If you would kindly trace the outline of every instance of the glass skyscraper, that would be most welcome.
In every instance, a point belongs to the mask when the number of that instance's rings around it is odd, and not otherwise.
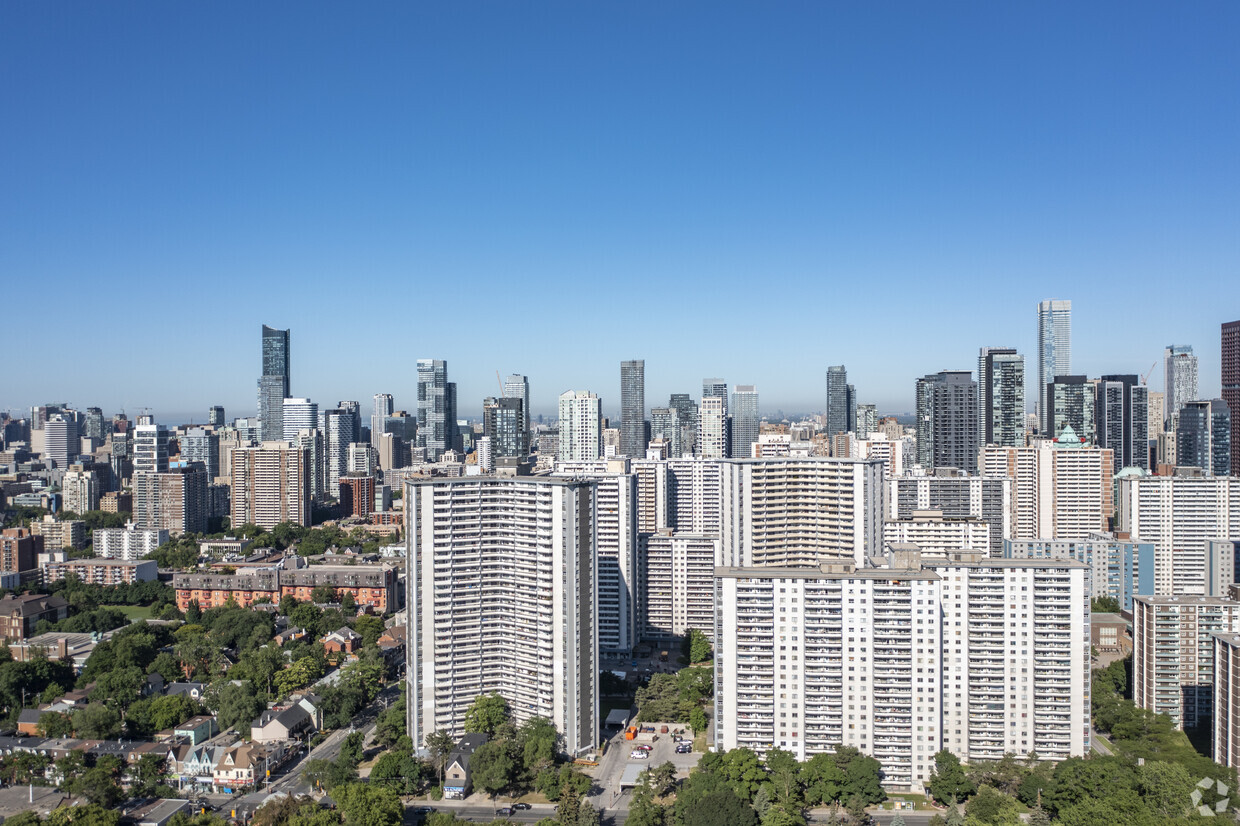
[[[1049,401],[1047,397],[1047,387],[1054,381],[1056,376],[1069,374],[1071,370],[1071,300],[1049,300],[1038,303],[1038,396],[1039,400],[1038,415],[1043,433],[1050,433],[1053,423],[1049,415]]]
[[[644,360],[621,361],[621,400],[620,453],[635,459],[644,458],[648,440],[646,428],[644,396]]]
[[[290,396],[290,330],[279,330],[262,325],[262,374],[258,382],[258,407],[262,441],[283,439],[283,401]]]

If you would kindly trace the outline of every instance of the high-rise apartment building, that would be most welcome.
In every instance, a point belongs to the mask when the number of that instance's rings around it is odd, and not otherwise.
[[[339,479],[348,472],[349,452],[349,445],[355,442],[358,437],[354,427],[354,417],[346,410],[338,408],[326,411],[323,415],[324,419],[325,480],[327,497],[339,499]]]
[[[224,427],[226,422],[225,415],[225,407],[218,405],[208,408],[207,423],[209,427]]]
[[[109,529],[103,528],[95,529],[92,534],[92,545],[97,556],[104,558],[122,559],[131,561],[144,558],[169,540],[169,532],[165,530],[144,530],[133,527],[132,523],[126,527]]]
[[[554,723],[566,752],[577,755],[593,748],[599,731],[598,707],[597,576],[595,481],[541,477],[465,477],[408,480],[404,491],[407,519],[407,730],[414,743],[422,744],[428,734],[442,730],[456,738],[463,734],[466,713],[477,696],[496,691],[508,701],[516,724],[541,716]]]
[[[1222,397],[1230,411],[1236,411],[1235,416],[1240,419],[1240,320],[1221,324],[1221,375]],[[1230,437],[1230,475],[1240,479],[1240,426],[1232,426]]]
[[[679,457],[684,454],[683,431],[680,421],[678,409],[673,407],[655,407],[650,410],[650,433],[652,439],[661,439],[667,442],[669,446],[669,456]]]
[[[164,425],[148,424],[140,424],[134,428],[132,443],[132,465],[134,474],[141,472],[164,472],[168,470],[168,433]]]
[[[878,421],[879,421],[876,404],[859,404],[856,408],[856,431],[858,436],[863,439],[868,437],[869,434],[878,431]]]
[[[232,452],[231,476],[232,480],[231,524],[238,525],[249,523],[268,529],[284,521],[304,526],[311,525],[311,500],[310,456],[304,448],[291,446],[283,441],[272,441],[253,447],[240,448]]]
[[[716,574],[715,744],[720,751],[745,746],[760,754],[778,747],[803,760],[844,743],[878,759],[885,785],[892,789],[920,790],[933,773],[935,752],[946,747],[968,762],[1036,752],[1040,759],[1058,761],[1089,753],[1089,619],[1085,565],[1072,561],[987,560],[978,564],[931,562],[909,552],[892,555],[886,566],[859,568],[847,562],[795,568],[719,568]]]
[[[732,458],[746,459],[752,457],[752,444],[758,441],[760,427],[759,400],[758,392],[754,385],[736,385],[731,402],[731,418],[730,437]]]
[[[885,510],[882,461],[876,460],[788,457],[765,459],[736,460],[722,463],[723,564],[733,565],[812,566],[836,559],[852,559],[859,563],[882,551],[882,526]]]
[[[721,378],[704,378],[702,386],[702,396],[703,400],[707,398],[719,398],[723,400],[723,411],[726,418],[729,415],[728,404],[728,386],[726,381]]]
[[[1165,401],[1165,394],[1158,391],[1147,391],[1147,436],[1153,442],[1165,429],[1166,416]]]
[[[1103,375],[1096,385],[1094,407],[1096,445],[1112,450],[1115,474],[1127,466],[1149,470],[1148,407],[1148,388],[1140,383],[1137,374],[1123,375]]]
[[[1052,439],[1061,440],[1065,428],[1071,428],[1074,437],[1086,445],[1096,445],[1095,386],[1083,375],[1059,375],[1045,390],[1044,397],[1048,406],[1044,419],[1043,432]]]
[[[1024,358],[1014,348],[996,347],[984,347],[979,350],[978,373],[979,398],[978,403],[979,421],[978,432],[980,445],[992,444],[1011,447],[1023,446],[1025,439],[1025,381]]]
[[[826,433],[828,438],[832,438],[838,433],[855,432],[856,400],[847,379],[847,372],[844,365],[828,367],[826,375]]]
[[[373,395],[371,422],[370,426],[371,434],[371,444],[378,450],[380,436],[386,432],[385,425],[386,418],[392,416],[394,411],[393,398],[391,394],[381,393]]]
[[[1074,559],[1090,567],[1090,597],[1109,596],[1117,601],[1124,612],[1131,612],[1134,596],[1150,596],[1154,594],[1155,551],[1152,543],[1117,539],[1115,534],[1100,532],[1081,540],[1007,539],[1003,542],[1003,559]]]
[[[281,440],[284,432],[282,417],[284,399],[290,397],[290,331],[275,329],[262,325],[262,373],[258,381],[258,412],[262,441]]]
[[[1033,447],[1007,448],[988,446],[983,451],[982,475],[987,477],[1011,479],[1013,487],[1012,538],[1068,540],[1085,538],[1094,533],[1107,530],[1113,511],[1113,458],[1110,451],[1082,445],[1069,428],[1058,442],[1040,441]]]
[[[1178,412],[1184,404],[1199,399],[1198,380],[1198,362],[1191,346],[1171,344],[1164,349],[1164,380],[1165,410],[1168,417]]]
[[[205,465],[197,462],[192,462],[161,472],[135,471],[133,478],[134,526],[144,530],[166,530],[172,535],[207,532],[209,512],[208,489],[209,482]]]
[[[304,429],[317,428],[319,421],[318,404],[306,398],[286,398],[283,402],[283,425],[282,440],[291,444],[296,442],[298,433]]]
[[[1155,595],[1205,594],[1207,543],[1214,538],[1240,537],[1240,480],[1229,477],[1199,477],[1147,476],[1118,479],[1118,531],[1129,533],[1133,541],[1153,543],[1155,550]]]
[[[1181,406],[1176,422],[1176,436],[1177,466],[1199,468],[1208,475],[1228,475],[1231,467],[1230,450],[1232,422],[1230,409],[1223,399],[1189,401]]]
[[[202,463],[206,469],[209,485],[221,474],[219,437],[211,430],[204,428],[189,428],[180,438],[180,447],[182,460]]]
[[[351,472],[340,479],[340,504],[341,512],[347,516],[360,517],[367,517],[374,510],[375,496],[375,477],[368,474]]]
[[[666,530],[689,535],[720,535],[722,530],[722,461],[688,457],[673,457],[666,460],[642,460],[630,464],[638,480],[637,497],[638,531],[647,535]]]
[[[500,398],[487,397],[483,403],[483,435],[491,439],[492,455],[498,457],[515,457],[524,458],[529,456],[528,430],[525,425],[527,417],[524,407],[524,400],[518,396],[507,396]]]
[[[713,641],[715,637],[714,604],[714,575],[721,542],[717,535],[706,536],[665,530],[650,534],[642,534],[639,545],[640,607],[640,634],[644,640],[670,646],[686,636],[691,629],[700,631]]]
[[[1230,768],[1240,767],[1240,634],[1217,632],[1211,635],[1212,644],[1213,678],[1212,690],[1213,712],[1213,747],[1212,754],[1214,761]]]
[[[518,374],[511,374],[505,378],[502,387],[502,394],[504,398],[521,398],[524,415],[524,422],[523,426],[526,433],[526,443],[529,444],[530,424],[530,394],[528,377]]]
[[[584,461],[600,459],[603,455],[601,399],[595,394],[587,391],[567,391],[559,396],[559,433],[557,458],[561,461]]]
[[[93,471],[83,469],[83,465],[75,464],[64,474],[62,481],[63,509],[80,515],[98,509],[101,492],[101,486],[97,474]]]
[[[919,463],[925,468],[952,467],[969,472],[976,472],[979,446],[978,427],[978,389],[970,371],[942,371],[918,379],[916,388],[917,410],[917,446]]]
[[[1050,417],[1050,400],[1047,396],[1049,386],[1057,376],[1068,375],[1071,371],[1071,300],[1046,300],[1038,303],[1038,387],[1039,399],[1038,412],[1043,433],[1051,433],[1054,422]]]
[[[75,416],[69,412],[52,414],[45,423],[42,430],[43,445],[40,452],[43,458],[51,462],[58,468],[66,468],[77,461],[79,453],[79,428]]]
[[[668,406],[676,411],[681,433],[679,441],[680,452],[676,457],[693,454],[697,441],[699,407],[688,394],[672,393],[670,397]]]
[[[293,446],[305,452],[307,459],[309,482],[309,495],[312,503],[323,502],[327,497],[327,460],[325,439],[322,431],[317,427],[303,429],[298,432],[296,440],[292,442]],[[231,459],[228,466],[231,467]]]
[[[439,461],[445,451],[457,448],[456,384],[447,381],[447,361],[432,359],[418,359],[417,364],[417,387],[418,447],[425,448],[428,461]]]
[[[1132,671],[1133,701],[1138,707],[1169,716],[1177,728],[1194,728],[1209,722],[1213,715],[1214,659],[1213,634],[1240,632],[1240,602],[1216,597],[1194,596],[1138,596],[1133,603],[1133,652]]]
[[[987,523],[989,530],[988,548],[990,557],[1002,556],[1003,540],[1012,533],[1013,501],[1013,481],[1007,478],[997,478],[938,475],[914,476],[893,476],[889,473],[886,480],[888,511],[886,519],[908,520],[918,510],[937,510],[949,517],[975,517]]]
[[[730,431],[726,400],[716,396],[704,396],[700,405],[697,439],[697,456],[706,459],[723,459],[730,457]]]
[[[620,448],[622,454],[635,459],[644,458],[648,439],[646,430],[644,388],[644,360],[621,361],[621,441]]]

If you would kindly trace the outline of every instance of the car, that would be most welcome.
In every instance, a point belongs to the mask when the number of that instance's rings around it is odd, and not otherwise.
[[[513,807],[509,806],[506,806],[495,809],[495,817],[507,817],[512,815],[514,811]]]
[[[634,749],[630,755],[630,759],[641,760],[648,759],[649,753],[646,751],[638,749]]]
[[[434,812],[434,808],[427,806],[421,806],[413,809],[413,813],[416,815],[426,815]]]
[[[691,744],[686,742],[679,744],[676,748],[676,753],[683,754],[690,753],[692,749]]]
[[[641,745],[635,746],[635,750],[638,750],[647,752],[651,751],[653,747],[650,745],[643,744]]]
[[[514,804],[510,807],[515,811],[530,810],[532,805],[523,802],[519,802]]]

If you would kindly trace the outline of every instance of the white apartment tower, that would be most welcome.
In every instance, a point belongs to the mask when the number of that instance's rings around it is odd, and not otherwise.
[[[80,515],[84,513],[98,509],[101,492],[99,479],[94,471],[84,470],[81,465],[73,465],[70,470],[66,471],[62,479],[63,505],[64,510],[71,511]]]
[[[460,738],[466,713],[476,696],[496,691],[507,700],[517,724],[536,716],[548,718],[562,734],[565,752],[576,755],[592,749],[598,734],[598,657],[595,493],[596,481],[540,477],[478,477],[410,479],[405,485],[407,552],[407,729],[419,748],[428,733],[443,731]]]
[[[567,391],[559,396],[559,411],[558,460],[563,461],[586,461],[599,459],[603,456],[601,399],[595,394],[587,391]]]
[[[720,548],[720,538],[665,530],[650,535],[642,533],[639,551],[639,567],[642,587],[639,591],[641,602],[641,635],[643,639],[671,644],[684,637],[692,628],[701,631],[713,642],[715,638],[714,603],[714,571]]]
[[[883,461],[817,457],[789,457],[765,459],[733,460],[722,464],[722,565],[817,565],[828,560],[849,559],[863,565],[866,558],[881,553],[883,537],[882,525],[884,513]]]
[[[1191,346],[1173,344],[1164,349],[1164,420],[1162,424],[1168,421],[1187,403],[1199,399],[1198,376],[1198,361]]]
[[[96,555],[102,558],[111,558],[131,561],[143,558],[169,540],[169,532],[165,530],[144,530],[135,528],[131,522],[126,528],[98,529],[93,531],[92,542]]]
[[[311,477],[310,458],[307,450],[289,445],[282,441],[272,441],[253,447],[240,448],[232,452],[231,525],[240,525],[250,523],[269,529],[283,521],[305,526],[311,525]]]
[[[1070,438],[1056,443],[1045,440],[1032,447],[1007,447],[987,446],[983,451],[982,472],[985,477],[1012,479],[1013,489],[1010,539],[1082,539],[1094,533],[1107,530],[1109,520],[1113,514],[1113,493],[1112,488],[1113,454],[1111,450],[1081,446],[1075,439]],[[1073,435],[1070,427],[1065,433]]]
[[[697,456],[706,459],[724,459],[729,457],[729,432],[726,397],[704,396],[700,404],[699,417]]]
[[[298,434],[304,429],[317,428],[319,418],[318,405],[306,398],[284,398],[282,408],[283,423],[282,428],[282,437],[284,442],[293,443],[298,442]]]

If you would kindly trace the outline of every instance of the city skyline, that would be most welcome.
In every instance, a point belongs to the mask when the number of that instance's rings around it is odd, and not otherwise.
[[[1,407],[19,411],[53,399],[201,421],[213,403],[238,416],[254,413],[254,329],[293,329],[292,395],[328,405],[385,391],[411,411],[417,357],[453,363],[461,415],[478,416],[497,369],[530,376],[533,414],[549,415],[563,390],[594,390],[610,417],[620,412],[615,362],[644,358],[648,407],[713,375],[761,387],[763,412],[820,410],[824,369],[846,363],[859,402],[908,413],[917,376],[972,367],[979,346],[1012,344],[1037,371],[1036,303],[1056,296],[1073,300],[1073,374],[1145,374],[1169,341],[1193,345],[1204,398],[1219,395],[1218,324],[1240,317],[1240,253],[1233,236],[1240,205],[1240,113],[1219,104],[1240,78],[1240,58],[1230,41],[1240,10],[1217,2],[1170,15],[1156,6],[1127,8],[1119,29],[1112,8],[1072,8],[1072,27],[1044,9],[859,8],[794,6],[773,10],[727,6],[495,9],[391,7],[314,15],[248,8],[241,28],[227,6],[61,10],[37,4],[9,9],[0,36],[0,68],[25,80],[0,89],[0,102],[18,127],[0,135],[0,262],[12,308],[45,305],[49,284],[97,319],[120,320],[124,338],[106,370],[83,354],[83,335],[50,335],[45,314],[12,313],[8,333],[29,349],[6,360]],[[402,308],[391,317],[338,311],[349,285],[381,284],[380,306]],[[504,292],[518,310],[465,321],[476,297]],[[567,345],[554,319],[572,319],[601,332]],[[426,306],[431,284],[454,284],[459,301]],[[827,325],[796,323],[810,306],[830,315]],[[1194,290],[1166,289],[1188,280],[1211,292],[1208,307]],[[375,341],[361,360],[340,342]],[[832,311],[847,294],[868,312]]]

